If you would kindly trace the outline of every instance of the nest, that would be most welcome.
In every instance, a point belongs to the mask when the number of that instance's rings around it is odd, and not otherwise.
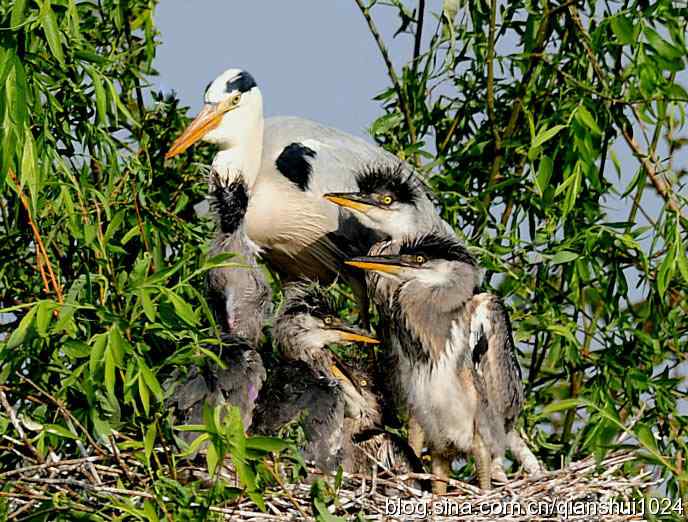
[[[631,477],[624,476],[622,466],[636,458],[630,452],[615,452],[598,464],[592,457],[573,463],[565,469],[548,472],[540,476],[520,478],[488,491],[450,479],[450,493],[442,498],[408,485],[434,478],[428,474],[395,475],[386,471],[365,475],[344,474],[334,502],[326,508],[321,503],[319,508],[347,518],[357,515],[366,520],[408,520],[419,519],[481,521],[502,520],[645,520],[641,507],[642,492],[659,484],[647,470]],[[25,467],[0,474],[0,483],[9,483],[0,494],[9,504],[9,520],[21,520],[52,500],[52,505],[86,513],[97,512],[102,516],[123,514],[115,505],[142,505],[147,500],[155,500],[150,477],[143,464],[128,453],[60,460],[52,454],[46,463]],[[266,511],[262,511],[247,497],[208,508],[220,518],[251,521],[313,520],[315,516],[310,482],[289,484],[278,477],[279,487],[264,491]],[[192,479],[208,479],[203,467],[186,466],[178,468],[177,473]],[[231,468],[228,464],[220,473],[226,481],[237,484]],[[331,486],[335,481],[312,468],[309,480],[324,478]],[[172,503],[174,499],[162,498],[162,503]]]

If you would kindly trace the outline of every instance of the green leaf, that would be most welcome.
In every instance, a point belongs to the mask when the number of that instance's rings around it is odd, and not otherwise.
[[[92,350],[90,346],[80,341],[71,339],[64,342],[62,346],[62,349],[67,356],[74,359],[83,358],[88,357]]]
[[[551,403],[543,408],[543,409],[539,415],[542,417],[545,417],[557,412],[563,411],[584,406],[585,404],[581,399],[577,398],[570,398]]]
[[[106,390],[112,401],[116,400],[115,387],[115,380],[116,364],[112,352],[113,350],[109,344],[104,353],[105,371],[105,384]]]
[[[29,190],[32,213],[35,217],[37,214],[36,210],[37,208],[38,194],[40,189],[39,178],[35,155],[33,138],[31,132],[27,129],[24,140],[24,145],[21,163],[21,184],[28,186]]]
[[[137,379],[138,383],[139,397],[145,413],[148,416],[150,412],[150,402],[149,391],[142,376],[140,371]]]
[[[10,22],[10,28],[17,28],[23,23],[27,0],[15,0],[12,8],[12,12]]]
[[[318,522],[346,522],[345,518],[333,515],[329,511],[326,504],[320,499],[316,498],[314,501],[314,505],[318,513],[316,519],[317,517]]]
[[[674,61],[679,60],[683,63],[684,51],[674,45],[667,42],[654,30],[651,28],[646,26],[643,31],[650,45],[660,56],[668,61]]]
[[[674,268],[674,262],[676,250],[674,244],[667,252],[657,272],[656,283],[658,292],[660,296],[663,296],[673,276]]]
[[[36,322],[36,331],[40,337],[46,337],[48,328],[52,319],[52,313],[56,306],[52,301],[41,301],[37,307]]]
[[[273,452],[278,453],[289,447],[289,443],[279,438],[273,437],[254,436],[246,439],[246,448],[248,449],[261,450],[267,452]]]
[[[575,116],[578,121],[589,128],[592,132],[594,134],[598,136],[602,136],[602,132],[594,118],[592,114],[581,104],[575,111]]]
[[[39,19],[41,25],[44,31],[50,50],[59,63],[64,66],[64,56],[62,46],[61,37],[54,11],[51,9],[51,0],[44,0],[43,4],[40,10]]]
[[[161,402],[164,398],[164,394],[158,380],[155,375],[146,365],[143,361],[139,361],[139,369],[144,380],[149,389],[152,391],[157,400]]]
[[[191,326],[197,326],[198,322],[198,319],[194,313],[192,308],[187,302],[174,292],[167,289],[163,289],[166,296],[172,304],[177,315],[179,317],[185,322]]]
[[[43,427],[46,432],[52,434],[65,438],[73,439],[74,440],[80,439],[70,431],[64,427],[60,425],[54,424],[47,424],[43,426]]]
[[[548,129],[541,129],[533,141],[531,148],[535,149],[541,146],[548,141],[558,134],[562,129],[567,127],[564,125],[556,125]]]
[[[580,254],[570,251],[563,250],[556,253],[553,257],[551,261],[551,265],[556,265],[565,263],[570,262],[578,258]]]
[[[150,296],[150,292],[144,289],[140,292],[140,296],[143,309],[147,319],[151,322],[155,322],[156,318],[156,308]]]
[[[211,477],[214,477],[218,462],[219,462],[219,455],[217,450],[214,444],[210,444],[207,449],[206,455],[206,459],[208,472]]]
[[[548,187],[549,182],[553,171],[553,163],[552,159],[545,155],[543,155],[540,160],[536,181],[536,185],[540,194],[542,195]]]
[[[658,453],[658,449],[656,439],[651,430],[646,424],[642,423],[638,423],[634,428],[634,432],[640,443],[647,449],[654,453]]]
[[[107,334],[99,334],[94,337],[89,360],[89,369],[91,378],[95,378],[95,374],[103,360],[103,356],[108,336]]]
[[[38,308],[38,306],[33,306],[21,320],[17,328],[12,333],[6,345],[6,350],[12,350],[22,344],[25,339],[29,329],[32,324]]]
[[[156,423],[152,422],[148,427],[145,434],[144,441],[144,449],[146,460],[150,466],[150,458],[152,454],[154,447],[155,440],[157,432]]]
[[[620,44],[625,45],[631,44],[635,42],[635,34],[633,23],[628,18],[623,15],[618,15],[610,18],[610,24],[613,32]]]
[[[147,500],[144,503],[144,512],[149,522],[159,522],[159,518],[152,503]]]

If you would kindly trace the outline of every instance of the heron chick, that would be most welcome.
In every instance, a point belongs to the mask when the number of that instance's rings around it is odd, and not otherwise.
[[[399,364],[400,378],[411,412],[421,426],[431,448],[433,472],[445,480],[449,475],[451,460],[458,451],[474,455],[481,488],[490,488],[494,461],[499,469],[507,444],[530,470],[535,472],[537,462],[513,428],[523,401],[520,367],[515,355],[508,317],[495,296],[475,293],[479,282],[479,272],[474,259],[456,238],[445,234],[431,233],[400,241],[392,241],[379,245],[375,255],[351,259],[349,264],[377,274],[374,291],[388,304],[389,323],[396,326],[392,342],[400,356]],[[446,492],[446,483],[438,480],[432,487],[439,494]],[[529,455],[524,456],[524,447]]]
[[[208,301],[215,314],[217,322],[225,332],[241,337],[256,347],[260,338],[265,318],[270,312],[272,305],[272,292],[265,276],[257,263],[258,247],[248,237],[245,230],[245,220],[249,199],[249,189],[241,173],[233,169],[223,169],[220,173],[214,168],[210,174],[209,183],[211,190],[211,207],[215,212],[218,223],[218,230],[209,250],[209,256],[213,257],[223,253],[234,253],[235,266],[212,268],[208,273]]]
[[[220,363],[206,356],[201,363],[191,366],[185,375],[177,369],[164,384],[168,394],[167,404],[172,410],[175,423],[181,425],[197,425],[203,423],[203,408],[206,404],[211,407],[223,405],[233,405],[240,409],[244,429],[248,429],[252,422],[257,399],[266,378],[266,373],[261,356],[246,340],[240,337],[223,334],[220,339],[220,344],[205,347],[215,353]],[[199,434],[195,432],[181,432],[179,437],[189,445]]]
[[[385,431],[382,422],[383,402],[375,385],[375,380],[370,369],[363,364],[345,362],[330,349],[332,344],[346,344],[354,342],[377,344],[377,340],[370,337],[368,333],[345,323],[337,316],[335,303],[319,285],[311,282],[300,282],[286,286],[284,303],[274,322],[273,334],[285,359],[305,364],[323,378],[337,384],[336,388],[344,414],[343,422],[331,422],[331,432],[323,438],[340,441],[339,462],[347,472],[368,472],[378,461],[391,468],[407,466],[408,452],[401,441]],[[318,417],[331,419],[333,415],[319,413]]]

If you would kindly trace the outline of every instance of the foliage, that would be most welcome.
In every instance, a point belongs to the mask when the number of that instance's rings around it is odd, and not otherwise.
[[[675,81],[686,67],[686,10],[669,2],[549,3],[446,2],[433,23],[423,1],[415,7],[390,0],[402,16],[401,38],[410,35],[415,54],[379,98],[386,113],[370,129],[378,142],[427,171],[442,200],[445,217],[463,233],[488,271],[485,286],[508,299],[526,371],[528,406],[522,422],[548,466],[612,448],[621,432],[631,432],[625,443],[644,448],[643,458],[658,466],[671,496],[686,495],[686,418],[678,414],[678,401],[686,396],[673,369],[686,358],[686,224],[681,172],[671,161],[684,143],[686,91]],[[184,483],[176,476],[177,458],[170,450],[174,436],[161,383],[173,372],[212,354],[203,347],[216,341],[215,326],[202,294],[204,273],[227,258],[208,259],[205,250],[211,227],[196,217],[192,206],[204,197],[203,166],[209,164],[211,149],[199,147],[170,163],[163,160],[164,152],[186,122],[183,107],[149,87],[157,35],[153,22],[154,0],[18,0],[0,2],[0,228],[0,475],[30,462],[41,463],[51,454],[77,459],[87,452],[130,456],[146,471],[151,499],[123,505],[100,495],[103,505],[79,504],[57,496],[40,502],[43,518],[60,509],[68,519],[86,511],[94,518],[193,520],[198,507],[248,494],[260,505],[262,487],[280,479],[264,456],[291,452],[276,440],[245,438],[234,412],[207,411],[199,443],[210,442],[207,463],[213,483]],[[327,505],[337,504],[337,490],[322,482],[312,489],[314,512],[327,521]],[[222,457],[228,453],[240,470],[240,489],[227,486],[218,476]],[[627,219],[613,221],[604,207],[615,201],[629,210]],[[637,157],[636,173],[621,172],[620,154]],[[657,192],[663,206],[654,212],[646,205]],[[436,31],[421,36],[418,18]],[[357,0],[373,24],[371,10]]]
[[[392,7],[400,13],[401,31],[413,44],[414,54],[399,73],[389,68],[391,86],[378,96],[386,113],[371,126],[372,135],[385,147],[421,165],[442,198],[444,216],[462,233],[487,270],[484,286],[509,302],[527,385],[527,411],[522,422],[549,467],[594,453],[600,456],[615,446],[621,433],[629,431],[627,442],[642,449],[639,458],[657,465],[670,497],[687,498],[688,482],[684,464],[686,455],[686,362],[688,331],[686,238],[688,230],[685,190],[685,166],[675,165],[685,141],[687,92],[677,79],[686,69],[686,6],[666,1],[648,2],[461,2],[446,0],[435,22],[423,24],[434,32],[421,35],[424,3],[392,1],[367,4],[356,0],[373,30],[375,10]],[[610,207],[622,208],[624,218],[610,215]],[[383,57],[387,50],[381,37],[378,41]]]

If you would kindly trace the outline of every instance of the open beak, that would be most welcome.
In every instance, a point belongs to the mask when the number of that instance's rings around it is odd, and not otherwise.
[[[376,206],[375,202],[372,198],[364,196],[358,193],[329,193],[324,195],[325,198],[331,202],[343,207],[350,208],[365,213],[369,211],[372,207]]]
[[[379,344],[380,341],[368,335],[366,331],[344,325],[337,325],[331,328],[332,330],[339,334],[341,341],[360,342],[368,344]]]
[[[345,261],[345,264],[369,271],[397,274],[401,272],[404,266],[399,256],[369,256],[367,257],[358,257]]]
[[[182,153],[206,134],[210,131],[218,126],[223,116],[227,111],[224,104],[220,103],[218,104],[206,104],[197,116],[179,137],[175,141],[165,155],[165,159],[171,158]]]

